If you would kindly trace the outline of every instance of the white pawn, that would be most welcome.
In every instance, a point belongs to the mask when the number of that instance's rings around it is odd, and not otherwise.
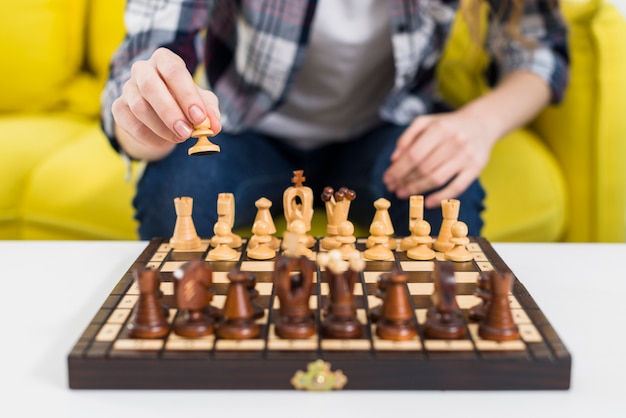
[[[388,260],[394,258],[393,253],[390,249],[388,249],[386,244],[388,243],[389,237],[386,233],[385,224],[379,221],[373,221],[370,227],[370,236],[368,239],[371,243],[371,247],[364,251],[363,256],[369,260]]]
[[[431,226],[426,220],[422,219],[415,222],[411,231],[412,236],[416,246],[407,251],[407,257],[416,260],[430,260],[435,258],[435,251],[431,248],[433,239],[430,236]]]
[[[276,255],[276,251],[268,245],[272,242],[272,236],[270,233],[270,225],[266,222],[262,220],[257,220],[253,225],[252,229],[253,235],[252,239],[255,241],[256,245],[247,249],[247,254],[249,258],[257,260],[267,260],[272,258]]]
[[[338,233],[336,239],[340,245],[338,249],[341,253],[345,261],[356,255],[360,255],[359,251],[357,250],[355,245],[356,239],[354,235],[354,226],[351,221],[346,220],[340,222],[337,227]]]
[[[230,246],[232,242],[231,229],[227,222],[219,221],[214,224],[214,232],[215,234],[212,240],[217,246],[208,252],[208,258],[219,261],[232,260],[236,259],[238,256],[238,252]]]
[[[283,250],[287,250],[289,255],[298,257],[300,256],[304,256],[307,258],[313,258],[313,252],[308,246],[309,237],[307,234],[306,224],[301,219],[296,219],[289,224],[288,229],[288,233],[294,234],[292,235],[296,237],[295,239],[296,243],[295,249],[287,249],[283,244]]]
[[[449,250],[444,253],[444,257],[449,260],[457,262],[464,262],[473,260],[473,255],[466,247],[470,241],[468,237],[468,227],[463,221],[458,221],[452,225],[451,230],[452,235],[449,240],[454,246]]]

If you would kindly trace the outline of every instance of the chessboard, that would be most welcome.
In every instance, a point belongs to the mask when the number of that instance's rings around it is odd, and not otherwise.
[[[571,355],[532,296],[484,237],[469,237],[466,249],[472,253],[471,261],[451,262],[439,251],[432,260],[414,260],[398,247],[388,259],[372,260],[362,257],[362,266],[356,272],[351,295],[358,334],[332,335],[324,331],[332,306],[336,315],[340,305],[333,305],[330,270],[316,261],[324,251],[316,238],[310,254],[291,258],[312,260],[312,283],[306,297],[311,331],[292,338],[277,330],[282,323],[281,293],[275,278],[280,252],[271,260],[250,259],[245,248],[251,240],[244,237],[234,256],[221,261],[209,256],[212,247],[210,239],[202,238],[199,245],[191,249],[175,249],[168,238],[153,238],[110,292],[68,356],[69,386],[74,389],[174,389],[423,390],[564,390],[570,387]],[[198,336],[174,331],[176,322],[186,314],[176,295],[182,273],[190,264],[197,262],[211,274],[206,291],[211,302],[203,310],[205,317],[212,317],[211,326]],[[484,279],[492,272],[512,278],[499,315],[507,316],[516,332],[511,339],[485,338],[476,312],[497,299]],[[429,332],[429,319],[442,313],[433,309],[448,305],[460,325],[454,335],[447,336]],[[157,286],[152,295],[152,315],[166,319],[157,333],[137,333],[138,321],[151,309],[140,306],[143,292],[151,286]],[[389,315],[401,317],[393,326],[400,338],[387,338],[380,332],[383,302],[392,294],[407,296]],[[247,295],[235,311],[253,310],[238,317],[228,300],[237,292]],[[139,271],[156,272],[155,279],[140,286]],[[247,318],[237,334],[227,332],[239,318]],[[367,238],[357,238],[355,247],[361,255],[366,249]],[[399,285],[390,285],[390,276],[403,278]],[[447,270],[453,282],[441,280]],[[442,287],[452,285],[453,297]],[[296,266],[288,273],[297,276],[299,272]]]

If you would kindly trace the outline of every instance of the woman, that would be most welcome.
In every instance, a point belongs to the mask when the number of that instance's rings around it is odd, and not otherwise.
[[[565,26],[556,1],[486,0],[489,7],[486,46],[492,58],[487,75],[494,89],[459,109],[452,109],[438,97],[435,69],[457,12],[464,13],[473,38],[478,42],[481,1],[407,0],[187,1],[129,2],[126,10],[127,36],[113,58],[110,77],[103,95],[103,126],[115,149],[132,158],[148,162],[134,201],[141,239],[169,235],[176,219],[172,199],[183,195],[193,197],[196,227],[200,236],[210,236],[216,218],[216,199],[219,192],[234,192],[237,204],[236,226],[251,224],[255,214],[254,201],[263,196],[276,203],[272,209],[278,210],[292,170],[304,169],[309,187],[319,194],[325,186],[348,187],[358,193],[349,217],[356,222],[368,226],[374,211],[372,202],[383,196],[391,202],[390,214],[399,234],[407,234],[408,196],[425,194],[425,217],[436,232],[441,224],[440,201],[453,197],[461,200],[460,219],[467,223],[470,235],[481,235],[484,192],[478,180],[498,139],[532,119],[546,105],[560,101],[567,85],[568,61]],[[207,117],[222,151],[210,157],[188,157],[188,137]],[[194,76],[199,63],[205,67],[205,75]]]

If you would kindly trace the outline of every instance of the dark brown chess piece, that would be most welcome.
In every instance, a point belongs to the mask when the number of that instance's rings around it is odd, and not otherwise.
[[[451,261],[435,262],[433,279],[435,288],[431,297],[434,306],[429,308],[424,326],[424,333],[427,338],[446,339],[454,339],[463,338],[466,334],[466,329],[463,314],[456,301],[456,280],[454,274],[454,267]]]
[[[212,272],[202,260],[193,260],[187,262],[179,269],[174,272],[174,276],[177,280],[175,283],[175,298],[177,306],[180,311],[178,316],[174,323],[174,332],[178,335],[192,338],[196,338],[212,334],[214,327],[214,319],[206,313],[214,294],[210,290],[212,284]]]
[[[490,274],[495,273],[492,271],[488,272],[482,272],[479,276],[477,282],[477,286],[474,295],[480,298],[482,300],[479,303],[471,308],[468,313],[468,317],[472,320],[477,321],[481,321],[485,317],[491,296],[490,285]]]
[[[255,303],[255,299],[259,296],[259,292],[256,288],[256,278],[254,274],[250,273],[248,277],[247,287],[253,309],[254,312],[253,316],[255,319],[259,319],[263,317],[265,313],[264,308]]]
[[[513,280],[513,274],[509,272],[499,273],[493,272],[490,276],[491,299],[485,316],[479,325],[479,336],[488,340],[503,341],[515,340],[519,338],[519,330],[513,319],[508,296],[512,286]]]
[[[160,302],[160,293],[159,289],[160,283],[159,272],[144,266],[139,266],[133,270],[133,276],[139,287],[139,298],[134,313],[132,322],[128,324],[129,335],[134,338],[161,338],[167,335],[170,329],[163,307]]]
[[[385,291],[385,295],[382,306],[380,310],[380,317],[376,323],[376,335],[382,339],[401,341],[413,338],[417,335],[417,328],[414,320],[413,311],[409,297],[408,290],[406,286],[407,277],[405,273],[396,270],[391,273],[386,284]]]
[[[293,339],[303,339],[312,336],[315,332],[315,326],[314,317],[309,307],[309,303],[313,282],[313,277],[316,267],[315,263],[304,256],[294,257],[287,255],[281,255],[276,258],[274,274],[274,285],[280,306],[275,322],[275,330],[277,335],[282,338]]]
[[[387,285],[391,274],[390,272],[381,273],[377,280],[377,287],[376,291],[375,296],[383,300],[385,299]],[[375,323],[379,319],[381,315],[382,303],[369,309],[369,316],[371,320]]]
[[[253,338],[259,335],[260,330],[259,326],[254,320],[254,310],[250,298],[249,284],[251,274],[247,272],[243,272],[236,268],[229,272],[228,277],[230,281],[222,313],[223,319],[216,331],[217,335],[221,338],[228,339],[244,339]]]
[[[318,258],[321,266],[325,267],[324,275],[329,285],[330,302],[326,310],[322,328],[324,335],[331,338],[359,338],[362,334],[362,325],[358,319],[354,299],[354,287],[359,278],[365,262],[357,255],[347,262],[342,259],[342,253],[335,249],[328,252],[328,257]]]

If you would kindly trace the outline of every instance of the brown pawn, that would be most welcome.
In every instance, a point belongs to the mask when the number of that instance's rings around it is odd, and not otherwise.
[[[253,318],[258,319],[262,318],[265,314],[264,308],[255,303],[255,299],[259,296],[259,292],[256,289],[256,278],[254,274],[250,274],[248,278],[248,282],[247,286],[254,312]]]
[[[138,285],[140,294],[135,310],[133,321],[128,325],[129,335],[133,338],[162,338],[168,334],[170,327],[165,316],[164,310],[159,300],[159,290],[160,280],[158,271],[142,266],[140,266],[133,270],[133,275]]]
[[[384,301],[389,280],[391,276],[391,272],[385,272],[381,273],[377,280],[377,287],[375,295],[377,297]],[[381,317],[382,303],[378,305],[369,309],[369,316],[372,322],[376,322]]]
[[[254,309],[250,299],[249,285],[250,281],[250,273],[240,271],[239,269],[233,269],[228,275],[230,282],[228,289],[224,306],[222,310],[223,320],[219,325],[216,332],[220,338],[229,339],[246,339],[253,338],[259,335],[260,329],[258,325],[254,320]]]
[[[471,308],[468,313],[468,317],[472,320],[477,321],[481,321],[485,317],[488,307],[491,296],[490,287],[490,275],[494,272],[484,272],[479,275],[477,282],[477,286],[474,295],[480,298],[482,300],[479,303]]]
[[[426,321],[424,325],[424,333],[427,338],[446,339],[454,339],[463,338],[466,334],[466,329],[463,314],[456,301],[456,280],[454,274],[454,267],[451,261],[444,261],[442,262],[435,262],[434,275],[434,282],[435,288],[431,297],[433,302],[434,306],[428,309],[427,314]]]
[[[326,312],[322,327],[324,335],[331,338],[359,338],[362,334],[362,324],[358,321],[354,299],[354,287],[364,266],[364,262],[358,255],[354,256],[347,262],[343,260],[341,252],[336,249],[326,253],[322,253],[318,258],[319,267],[325,267],[324,275],[328,282],[330,291],[330,302]]]
[[[390,276],[386,288],[386,293],[380,313],[380,317],[376,324],[376,334],[379,338],[383,339],[399,341],[406,340],[413,338],[417,335],[417,328],[413,319],[413,313],[406,284],[407,278],[405,273],[398,271],[394,271]]]
[[[174,276],[177,280],[175,283],[175,298],[178,309],[180,310],[178,318],[174,321],[174,332],[178,335],[191,338],[196,338],[212,334],[214,327],[214,321],[212,317],[207,314],[213,295],[210,290],[212,283],[212,272],[205,264],[202,260],[193,260],[187,262],[179,269],[174,272]]]
[[[277,335],[282,338],[293,339],[303,339],[312,336],[315,332],[315,326],[314,317],[309,306],[309,301],[313,284],[313,278],[316,268],[316,264],[304,256],[294,257],[281,255],[276,258],[274,274],[274,285],[280,305],[278,314],[275,323],[275,330]]]
[[[513,319],[508,296],[513,282],[513,274],[509,272],[501,273],[493,272],[489,275],[491,292],[491,299],[483,321],[479,325],[479,336],[487,340],[504,341],[514,340],[519,338],[519,330]]]

